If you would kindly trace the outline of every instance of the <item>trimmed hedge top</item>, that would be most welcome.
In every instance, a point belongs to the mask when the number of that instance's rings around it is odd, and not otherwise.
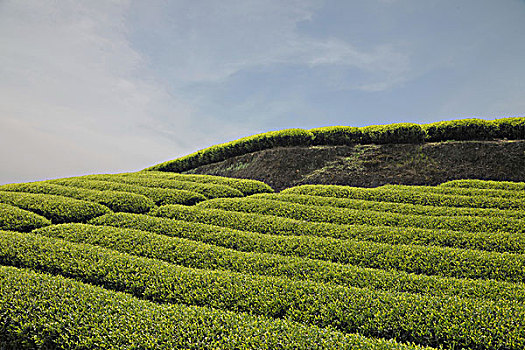
[[[471,180],[451,181],[436,187],[391,185],[373,188],[326,185],[302,185],[275,194],[262,183],[243,180],[148,171],[133,174],[97,175],[36,183],[0,185],[0,348],[129,348],[320,349],[397,349],[435,346],[441,349],[525,349],[525,199],[522,183]],[[140,214],[115,211],[133,198],[160,197],[171,186],[184,186],[221,195],[231,193],[237,196],[203,200],[193,205],[153,205],[154,198],[147,199],[153,210]],[[114,185],[121,186],[123,192],[111,192]],[[405,136],[416,129],[408,125]]]
[[[140,171],[142,172],[133,173],[132,176],[143,176],[149,178],[158,178],[168,180],[174,180],[210,184],[214,184],[225,185],[238,190],[245,196],[260,193],[270,193],[275,191],[270,186],[263,182],[251,179],[242,179],[208,175],[190,174],[180,174],[163,172],[147,171]]]
[[[54,224],[69,222],[85,222],[97,216],[107,214],[113,212],[107,207],[97,203],[54,195],[4,191],[0,190],[0,203],[7,204],[28,211],[32,212],[44,217],[49,220]]]
[[[41,216],[30,211],[24,210],[17,207],[6,204],[0,203],[0,230],[27,231],[31,231],[34,229],[49,225],[51,225],[51,221]]]
[[[55,195],[93,202],[104,205],[114,211],[119,211],[137,213],[145,213],[155,206],[154,202],[150,199],[140,194],[118,191],[100,191],[91,189],[61,185],[43,182],[35,182],[31,183],[23,183],[11,184],[0,186],[0,190],[5,191]]]
[[[337,349],[373,350],[430,349],[411,344],[402,344],[392,340],[368,338],[357,334],[346,334],[335,330],[303,325],[295,322],[202,307],[171,304],[161,304],[138,298],[126,293],[117,292],[62,277],[12,267],[0,266],[0,310],[12,310],[10,321],[2,324],[3,332],[0,338],[0,349],[25,349],[29,348],[50,349],[66,348],[71,349],[200,349],[204,348],[223,349]]]
[[[409,143],[436,142],[454,140],[525,139],[525,117],[517,117],[492,120],[469,119],[446,121],[420,125],[411,123],[403,123],[384,125],[375,125],[363,127],[337,126],[324,127],[307,130],[299,129],[287,129],[254,135],[233,141],[212,146],[177,159],[169,161],[144,169],[150,171],[183,172],[204,165],[221,161],[232,157],[275,147],[322,145],[386,144],[391,143]]]

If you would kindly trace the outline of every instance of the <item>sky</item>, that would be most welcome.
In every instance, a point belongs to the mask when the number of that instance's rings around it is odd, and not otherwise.
[[[406,122],[424,123],[463,118],[491,119],[525,115],[525,1],[521,0],[210,0],[104,0],[0,0],[0,184],[32,181],[96,173],[111,173],[135,171],[212,145],[271,130],[339,125],[359,126]]]

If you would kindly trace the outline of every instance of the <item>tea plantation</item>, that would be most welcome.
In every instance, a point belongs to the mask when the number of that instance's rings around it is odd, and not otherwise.
[[[165,172],[151,169],[134,173],[95,175],[0,186],[0,349],[435,349],[525,349],[525,183],[475,180],[448,181],[438,186],[412,186],[392,185],[370,188],[329,185],[300,185],[276,193],[270,186],[254,180]],[[397,131],[424,138],[413,125],[387,128],[384,135],[377,129],[314,129],[319,137],[395,137]],[[446,139],[443,125],[424,128],[434,139]],[[505,123],[501,130],[512,136],[517,132]],[[186,167],[197,155],[175,164]],[[484,132],[483,125],[477,123],[473,132]],[[230,151],[221,146],[220,157]]]

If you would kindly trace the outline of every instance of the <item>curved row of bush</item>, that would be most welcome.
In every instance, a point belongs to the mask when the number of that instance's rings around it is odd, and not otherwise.
[[[181,190],[189,191],[194,193],[198,193],[208,198],[235,197],[242,197],[243,195],[241,191],[225,185],[204,183],[192,182],[188,181],[168,180],[156,177],[150,177],[131,174],[127,174],[125,175],[89,175],[84,178],[134,185],[148,187]]]
[[[403,214],[343,208],[325,207],[314,207],[302,204],[280,201],[275,201],[258,198],[220,198],[199,203],[198,207],[209,209],[220,209],[229,211],[242,212],[282,217],[297,220],[348,225],[360,224],[373,226],[377,225],[399,227],[414,227],[430,229],[439,229],[472,232],[507,232],[515,234],[520,234],[525,238],[525,220],[512,218],[457,216],[430,216]]]
[[[335,126],[318,128],[309,130],[314,134],[314,144],[323,145],[352,145],[358,143],[407,143],[432,142],[456,140],[525,139],[525,116],[515,118],[505,118],[493,120],[472,119],[452,120],[420,125],[407,123],[373,126],[359,128],[346,126]]]
[[[327,327],[333,327],[344,332],[395,339],[399,341],[413,341],[422,345],[486,349],[494,347],[512,349],[522,349],[525,345],[525,335],[516,319],[525,319],[525,306],[520,303],[508,301],[495,302],[484,300],[424,296],[406,293],[393,293],[310,282],[263,276],[252,276],[226,271],[197,270],[164,263],[157,260],[135,257],[98,247],[73,243],[27,233],[2,232],[0,238],[0,259],[6,264],[57,273],[114,290],[125,291],[141,298],[161,302],[213,307],[239,312],[249,312],[253,314]]]
[[[452,140],[478,140],[501,139],[525,139],[525,117],[516,117],[512,118],[503,118],[490,121],[479,119],[468,119],[445,121],[421,125],[425,134],[425,140],[428,142],[434,142]]]
[[[35,348],[50,349],[90,349],[95,348],[118,349],[198,349],[202,348],[225,349],[337,349],[380,350],[423,349],[419,346],[399,343],[394,341],[368,338],[282,320],[193,306],[159,304],[137,298],[125,293],[117,292],[65,278],[12,267],[0,266],[0,309],[2,313],[3,324],[0,328],[0,348],[9,349]]]
[[[428,192],[406,189],[395,188],[388,186],[383,186],[375,188],[363,188],[347,186],[333,185],[301,185],[283,190],[281,194],[297,194],[326,197],[347,198],[387,202],[404,203],[435,206],[456,207],[489,208],[507,210],[525,210],[525,199],[506,198],[479,196],[451,195]]]
[[[37,194],[16,192],[0,191],[0,203],[8,204],[26,210],[36,213],[48,219],[53,223],[78,222],[85,222],[97,216],[112,212],[109,208],[100,204],[90,202],[71,198],[53,195]]]
[[[106,206],[115,212],[120,212],[145,213],[153,208],[155,204],[151,199],[139,194],[119,191],[101,191],[83,188],[78,188],[74,187],[42,182],[34,182],[32,183],[23,183],[0,186],[0,190],[7,191],[32,193],[49,194],[67,197],[98,203]]]
[[[91,189],[101,191],[117,191],[140,194],[154,201],[157,205],[174,204],[192,205],[198,202],[206,200],[206,197],[198,193],[183,190],[156,188],[146,187],[121,183],[87,179],[81,178],[68,178],[64,179],[50,180],[46,182],[70,187]]]
[[[260,181],[249,179],[242,179],[208,175],[190,174],[184,174],[154,171],[140,171],[142,172],[132,173],[132,175],[139,175],[152,178],[159,178],[171,180],[185,181],[201,183],[225,185],[240,191],[246,196],[259,193],[270,193],[275,191],[270,186]]]
[[[522,200],[525,199],[525,191],[517,191],[502,189],[471,188],[459,187],[433,186],[398,185],[385,185],[381,188],[414,192],[423,192],[437,194],[468,196],[490,197],[514,199]]]
[[[403,203],[385,202],[347,198],[326,197],[296,194],[267,193],[263,194],[257,194],[250,197],[253,198],[288,202],[302,204],[314,207],[331,207],[352,209],[365,210],[403,214],[435,216],[462,216],[485,217],[497,217],[506,218],[525,219],[525,211],[513,210],[506,210],[486,208],[454,207],[444,207]]]
[[[39,215],[29,211],[21,209],[17,207],[1,203],[0,204],[0,230],[9,230],[27,232],[44,226],[51,225],[51,221]]]
[[[161,234],[145,231],[107,226],[97,226],[81,224],[63,224],[36,230],[33,233],[66,240],[71,242],[95,245],[129,254],[166,261],[171,263],[193,268],[230,270],[242,273],[285,277],[298,280],[308,280],[327,283],[335,283],[340,285],[400,292],[407,292],[440,296],[453,296],[496,300],[512,300],[525,302],[525,285],[491,280],[478,280],[447,278],[411,274],[403,272],[366,268],[323,261],[265,253],[239,251],[202,242],[207,240],[207,235],[198,229],[191,235],[187,234],[192,240],[177,237],[174,229],[163,234],[167,231],[157,229]],[[264,241],[264,238],[251,235],[248,239]],[[232,235],[242,237],[243,233],[230,231]],[[172,222],[173,226],[177,226],[176,222]]]
[[[302,129],[287,129],[285,130],[273,131],[246,137],[233,141],[215,145],[198,151],[180,158],[162,163],[146,169],[147,170],[177,172],[182,172],[203,165],[221,161],[233,157],[256,151],[278,147],[298,146],[311,144],[313,136],[310,132]]]
[[[387,269],[395,269],[408,272],[431,275],[438,275],[448,277],[493,279],[514,282],[525,282],[525,254],[513,254],[443,247],[411,245],[396,245],[366,241],[346,240],[341,242],[341,247],[338,251],[344,251],[338,262],[360,266]],[[208,216],[206,212],[199,213],[196,211],[184,213],[177,208],[166,206],[156,212],[157,216],[181,220],[198,222],[216,225],[221,225],[214,222],[213,216]]]
[[[348,262],[347,255],[353,250],[354,241],[322,237],[304,236],[282,236],[257,233],[226,228],[200,223],[194,223],[144,215],[121,213],[115,213],[93,219],[91,223],[95,225],[104,225],[123,228],[133,228],[169,236],[180,237],[246,252],[257,252],[309,258],[344,263]],[[381,288],[381,278],[379,274],[393,273],[401,291],[411,291],[417,293],[440,286],[444,294],[453,294],[480,297],[471,283],[483,284],[482,290],[494,291],[494,295],[508,295],[510,299],[522,299],[515,294],[515,285],[493,280],[472,280],[449,278],[445,278],[446,282],[438,282],[443,278],[436,276],[407,274],[401,271],[383,271],[373,268],[370,273],[378,275],[374,277],[365,272],[365,280]],[[389,283],[383,280],[386,289]],[[376,277],[380,278],[374,283]],[[392,288],[396,288],[395,283]]]
[[[161,207],[150,213],[156,216],[163,216],[179,220],[198,223],[203,223],[246,231],[250,231],[275,235],[296,235],[330,237],[342,239],[353,239],[394,244],[411,244],[473,249],[501,252],[525,253],[525,235],[503,232],[496,233],[486,232],[471,232],[401,227],[370,225],[345,225],[317,222],[309,222],[272,216],[249,213],[235,212],[216,209],[206,209],[199,207],[174,206]]]
[[[313,145],[342,145],[365,144],[412,143],[420,143],[425,141],[425,135],[421,126],[422,125],[410,123],[396,123],[398,124],[380,125],[374,125],[362,127],[334,126],[317,128],[308,130],[313,134]]]
[[[468,188],[491,189],[495,189],[515,191],[525,191],[525,182],[496,181],[484,180],[453,180],[441,184],[440,187],[459,187]]]
[[[317,128],[309,130],[297,129],[289,129],[259,134],[212,146],[180,158],[162,163],[146,169],[151,170],[173,172],[181,172],[204,165],[225,160],[232,157],[269,148],[278,147],[319,145],[348,145],[372,143],[414,143],[453,140],[521,139],[525,139],[525,117],[492,120],[470,119],[447,121],[422,125],[407,123],[361,127],[338,126]]]

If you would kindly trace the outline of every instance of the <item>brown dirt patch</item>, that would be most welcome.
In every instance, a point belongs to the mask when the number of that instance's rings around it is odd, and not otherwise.
[[[239,178],[248,178],[263,181],[279,191],[285,188],[301,184],[335,184],[365,187],[374,187],[386,184],[433,185],[456,179],[478,179],[508,181],[525,181],[525,141],[453,141],[437,143],[338,146],[282,147],[247,154],[193,169],[186,173],[218,175]]]

